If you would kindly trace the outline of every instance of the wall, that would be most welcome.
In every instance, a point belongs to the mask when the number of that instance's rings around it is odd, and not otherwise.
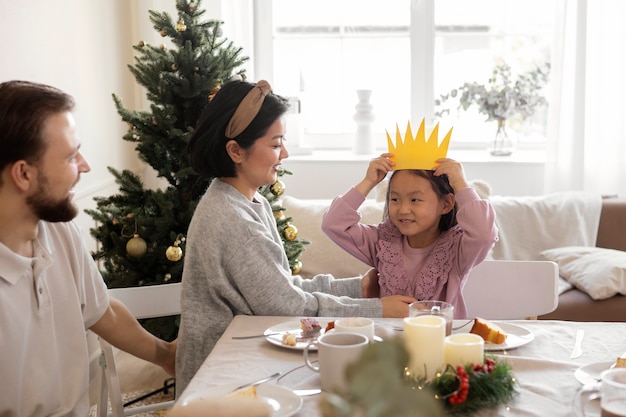
[[[349,151],[336,151],[332,152],[317,152],[312,156],[294,155],[283,161],[284,167],[294,175],[283,175],[282,180],[286,186],[286,194],[298,198],[330,198],[343,193],[350,187],[358,183],[364,176],[371,156],[352,155]],[[485,157],[486,151],[471,151],[463,152],[450,150],[449,156],[463,163],[465,175],[468,180],[482,179],[492,187],[492,195],[539,195],[543,193],[544,160],[540,152],[519,151],[508,157]]]

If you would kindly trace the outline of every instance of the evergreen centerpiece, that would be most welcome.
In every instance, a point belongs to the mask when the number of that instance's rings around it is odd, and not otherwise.
[[[176,0],[177,18],[176,22],[165,12],[150,11],[149,16],[154,28],[162,37],[170,39],[173,47],[147,45],[142,41],[132,47],[139,54],[129,68],[137,82],[147,90],[147,97],[151,103],[149,111],[126,109],[118,96],[112,95],[118,113],[129,128],[123,139],[135,143],[139,158],[149,164],[166,185],[160,189],[147,189],[137,174],[127,170],[121,171],[108,167],[119,187],[119,193],[106,197],[95,197],[96,209],[85,211],[98,223],[90,232],[99,243],[99,249],[93,256],[103,267],[102,275],[109,288],[161,284],[181,281],[187,229],[197,204],[210,182],[196,175],[189,165],[186,146],[202,110],[222,84],[236,77],[246,78],[241,66],[249,59],[242,56],[242,50],[222,37],[221,21],[201,20],[205,12],[201,7],[201,1]],[[178,330],[178,317],[143,320],[143,325],[156,335],[168,340],[175,338]],[[305,242],[297,237],[289,233],[289,254],[299,254],[297,247]],[[295,264],[298,259],[289,260]]]
[[[494,154],[508,154],[500,148],[498,153],[498,141],[509,140],[505,128],[507,119],[517,118],[521,120],[531,117],[539,106],[548,104],[541,92],[548,79],[550,67],[549,63],[535,66],[528,71],[514,77],[510,65],[503,63],[496,66],[486,84],[480,84],[476,82],[467,82],[445,94],[435,101],[436,110],[435,115],[439,117],[449,114],[452,107],[444,105],[452,100],[457,102],[457,109],[467,110],[472,106],[476,106],[478,112],[487,116],[487,121],[497,121],[498,125]],[[505,144],[500,143],[500,147]]]
[[[408,370],[409,354],[401,337],[395,337],[381,342],[370,344],[356,362],[348,366],[346,373],[349,388],[344,392],[336,392],[325,396],[320,402],[320,407],[323,417],[354,417],[358,416],[377,417],[435,417],[447,415],[468,415],[484,409],[492,408],[509,402],[516,394],[517,380],[512,376],[510,365],[495,358],[486,357],[484,363],[456,367],[448,366],[429,382],[412,378]]]

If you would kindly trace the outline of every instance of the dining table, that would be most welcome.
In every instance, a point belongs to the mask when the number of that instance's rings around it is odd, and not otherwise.
[[[480,410],[475,416],[552,416],[574,416],[574,404],[577,394],[584,384],[594,384],[603,370],[607,369],[626,352],[626,323],[608,322],[581,322],[538,320],[494,321],[509,335],[503,346],[485,344],[486,353],[508,363],[517,382],[517,393],[510,402],[496,407]],[[295,404],[280,404],[288,401],[279,394],[296,390],[320,389],[319,374],[305,366],[302,347],[282,345],[280,335],[283,331],[297,331],[300,317],[238,315],[233,319],[187,387],[178,397],[177,402],[181,403],[203,396],[222,395],[240,385],[280,372],[278,376],[260,386],[266,386],[270,400],[274,400],[275,416],[317,417],[322,415],[319,409],[319,401],[326,393],[302,396],[302,402]],[[403,336],[403,319],[375,318],[377,340]],[[454,320],[455,332],[468,332],[472,325],[465,321]],[[589,416],[599,415],[599,401],[590,401],[587,407]],[[279,335],[239,339],[233,337],[260,335],[271,332]],[[319,322],[323,325],[336,319],[332,317],[319,317]]]

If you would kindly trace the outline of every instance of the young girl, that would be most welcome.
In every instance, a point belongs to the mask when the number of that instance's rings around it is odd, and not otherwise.
[[[288,108],[286,99],[272,93],[270,85],[264,81],[253,84],[241,81],[234,81],[224,85],[205,108],[189,141],[191,167],[202,176],[214,179],[199,202],[189,226],[182,283],[182,310],[176,361],[177,392],[182,392],[235,315],[404,317],[408,315],[408,304],[415,300],[411,297],[400,295],[379,298],[363,298],[363,290],[367,285],[370,275],[339,279],[323,273],[308,280],[292,275],[270,204],[258,191],[258,187],[275,183],[282,160],[289,156],[285,146],[286,135],[283,117]]]
[[[322,220],[322,230],[338,245],[357,258],[379,271],[380,296],[395,294],[410,295],[419,300],[439,300],[448,302],[454,305],[455,318],[465,318],[467,313],[462,294],[462,288],[472,268],[483,261],[498,238],[494,210],[488,201],[481,199],[467,183],[460,162],[447,158],[438,159],[434,170],[395,170],[390,177],[383,222],[377,225],[361,224],[358,209],[370,191],[385,178],[388,172],[393,170],[392,154],[385,153],[370,162],[364,179],[341,196],[335,198]]]

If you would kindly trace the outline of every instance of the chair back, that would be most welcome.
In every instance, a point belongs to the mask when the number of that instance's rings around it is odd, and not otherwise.
[[[134,316],[138,319],[161,317],[180,314],[181,310],[180,300],[181,288],[181,283],[168,284],[145,286],[108,289],[109,295],[124,303]]]
[[[540,315],[549,313],[555,310],[558,305],[558,280],[559,274],[557,264],[551,261],[525,261],[487,260],[476,266],[472,271],[463,289],[463,293],[469,318],[479,317],[487,319],[504,320],[535,318]]]
[[[137,319],[163,317],[180,314],[181,308],[180,299],[182,283],[171,283],[158,285],[109,289],[109,295],[121,301]],[[99,390],[97,404],[97,417],[104,417],[110,416],[119,417],[172,408],[174,401],[170,401],[134,407],[124,408],[119,377],[115,363],[115,357],[112,346],[104,340],[99,338],[101,351],[100,364]]]

